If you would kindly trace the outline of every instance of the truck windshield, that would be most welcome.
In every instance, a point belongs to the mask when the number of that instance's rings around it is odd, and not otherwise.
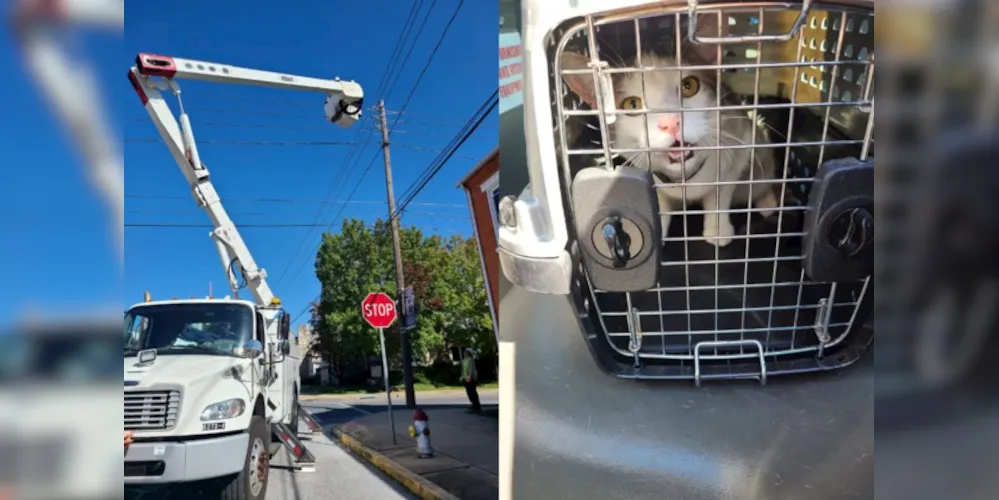
[[[253,310],[245,305],[216,303],[189,303],[142,306],[138,306],[126,313],[124,328],[124,357],[135,356],[140,350],[155,349],[159,355],[180,354],[234,355],[234,350],[241,346],[246,339],[252,338]]]

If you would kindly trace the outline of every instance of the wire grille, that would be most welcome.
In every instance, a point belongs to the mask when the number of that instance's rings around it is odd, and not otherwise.
[[[124,430],[164,430],[173,428],[177,421],[180,403],[180,391],[133,391],[124,393]]]
[[[632,361],[636,377],[647,363],[680,365],[684,376],[693,376],[701,365],[714,365],[721,377],[760,375],[760,360],[825,357],[862,324],[870,278],[856,282],[820,283],[808,280],[803,269],[804,214],[817,167],[825,161],[847,157],[866,159],[873,157],[873,11],[830,5],[812,5],[796,35],[785,41],[761,41],[764,37],[789,33],[803,11],[796,5],[757,2],[752,8],[732,3],[700,7],[696,16],[699,36],[723,36],[731,41],[711,45],[686,43],[688,20],[686,5],[571,20],[550,37],[551,83],[559,158],[566,187],[581,168],[600,165],[610,168],[649,168],[655,177],[663,225],[664,250],[656,288],[638,293],[612,293],[594,289],[584,280],[583,302],[614,354]],[[654,165],[666,150],[649,137],[669,112],[681,115],[679,136],[687,137],[686,123],[711,122],[723,124],[707,144],[683,141],[665,149],[681,153],[670,158],[684,165],[678,180],[670,180]],[[641,101],[621,99],[627,76],[679,70],[678,88],[649,88],[654,79],[642,75]],[[687,168],[686,162],[708,164],[712,155],[718,164],[734,156],[745,161],[747,173],[740,178],[722,178],[716,167],[713,180]],[[714,103],[693,105],[683,89],[691,74],[714,75],[703,78],[702,91],[714,93]],[[567,53],[583,54],[589,63],[604,61],[610,85],[603,84],[593,67],[573,70],[564,63]],[[625,116],[645,116],[643,147],[636,147],[623,129]],[[733,119],[755,124],[750,140],[737,140],[724,124]],[[671,92],[681,108],[654,109],[649,105],[651,92]],[[573,76],[590,78],[597,96],[590,96],[590,105],[569,82]],[[723,191],[750,188],[746,201],[725,206]],[[689,49],[714,60],[706,65],[682,54]],[[721,227],[724,214],[731,220],[732,234],[704,226]],[[662,201],[665,190],[674,193],[672,201]],[[769,163],[773,173],[752,167]],[[769,190],[775,203],[761,202]]]

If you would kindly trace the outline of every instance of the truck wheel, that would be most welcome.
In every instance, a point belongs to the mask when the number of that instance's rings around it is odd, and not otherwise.
[[[265,498],[269,475],[270,461],[269,447],[270,435],[267,424],[261,416],[253,416],[250,422],[249,431],[249,441],[243,470],[228,484],[223,488],[221,496],[221,500],[261,500]]]

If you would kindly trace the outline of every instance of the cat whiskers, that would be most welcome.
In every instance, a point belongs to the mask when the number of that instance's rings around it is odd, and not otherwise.
[[[719,155],[726,161],[737,161],[736,151],[732,149],[726,149],[728,146],[744,144],[739,138],[727,132],[715,130],[711,132],[701,140],[701,144],[708,146],[714,146],[721,149],[705,150],[700,150],[697,152],[703,152],[712,155]]]
[[[722,121],[729,120],[740,120],[753,121],[749,116],[726,116],[722,115]],[[763,126],[766,129],[778,134],[782,134],[783,133],[764,121],[760,120],[756,123]],[[758,135],[758,140],[762,136]]]
[[[720,144],[723,146],[744,145],[749,145],[749,143],[736,136],[735,136],[728,132],[722,131],[721,136],[726,139],[729,139],[733,142]],[[731,161],[738,160],[735,156],[737,150],[730,149],[722,150],[723,153],[729,153]],[[764,167],[758,154],[752,155],[754,162],[754,166]],[[757,139],[757,146],[761,145],[759,136]]]
[[[609,64],[614,67],[627,67],[628,65],[625,61],[621,54],[618,50],[611,46],[607,45],[601,45],[598,49],[601,56],[609,55],[615,60],[608,60]],[[608,55],[607,52],[612,52]]]

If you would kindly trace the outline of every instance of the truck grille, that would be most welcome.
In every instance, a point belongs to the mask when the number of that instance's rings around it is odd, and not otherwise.
[[[176,425],[180,404],[180,391],[142,391],[140,392],[128,392],[124,394],[124,430],[163,430],[172,428]]]
[[[772,186],[778,206],[769,211],[752,205],[712,210],[685,199],[670,208],[671,222],[662,231],[664,249],[656,286],[640,292],[623,293],[600,290],[592,284],[583,265],[579,266],[573,296],[589,330],[586,336],[599,363],[615,375],[627,378],[759,378],[765,383],[767,374],[794,373],[839,368],[855,362],[872,341],[873,332],[861,328],[868,313],[873,287],[870,277],[833,282],[809,279],[804,270],[804,242],[808,235],[804,222],[809,209],[809,195],[818,166],[838,158],[873,159],[873,11],[825,5],[806,11],[767,1],[751,7],[701,8],[700,20],[717,18],[727,28],[729,41],[717,50],[723,65],[706,65],[742,99],[743,105],[715,103],[717,109],[705,108],[722,120],[720,112],[747,109],[769,136],[743,145],[756,152],[772,151],[777,176],[740,182]],[[656,61],[628,63],[638,54],[667,46],[686,50],[687,5],[636,10],[634,17],[621,12],[569,20],[549,38],[550,61],[558,61],[567,50],[592,58],[591,49],[618,75],[647,72]],[[570,73],[553,62],[550,76],[557,145],[563,180],[571,185],[577,172],[585,168],[651,168],[637,153],[651,154],[652,149],[622,146],[600,114],[570,90],[563,78]],[[728,246],[714,246],[701,232],[706,217],[723,212],[731,214],[735,232]],[[760,42],[764,34],[787,33],[802,15],[805,21],[792,39],[785,42]],[[735,150],[711,138],[711,145],[699,145],[719,158]],[[657,189],[699,185],[680,180],[675,184],[656,183]],[[723,186],[721,178],[700,185]],[[587,259],[576,244],[573,250],[581,260]]]

